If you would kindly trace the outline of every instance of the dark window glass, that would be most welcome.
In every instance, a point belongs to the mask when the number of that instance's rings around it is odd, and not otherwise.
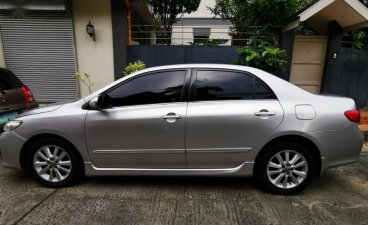
[[[245,74],[233,72],[223,71],[197,71],[196,90],[196,101],[221,100],[234,100],[249,99],[253,99],[253,76]]]
[[[22,87],[22,83],[11,71],[3,69],[0,69],[0,89],[3,90],[7,90],[20,88]]]
[[[196,90],[196,95],[195,100],[200,101],[223,100],[236,100],[259,99],[275,99],[274,94],[260,81],[252,75],[248,74],[228,71],[197,71]]]
[[[151,74],[142,76],[128,82],[110,91],[107,95],[107,101],[110,106],[124,106],[133,105],[150,104],[163,103],[176,102],[180,101],[181,96],[185,77],[186,71],[169,71],[165,72],[155,73]]]
[[[274,99],[276,98],[274,94],[263,84],[259,80],[255,78],[255,98],[258,99]]]

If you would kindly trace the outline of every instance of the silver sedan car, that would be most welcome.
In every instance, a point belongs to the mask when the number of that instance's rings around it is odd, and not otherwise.
[[[354,162],[358,159],[363,143],[363,137],[357,126],[360,116],[352,99],[348,98],[317,95],[305,91],[275,76],[254,68],[232,65],[193,64],[157,67],[146,69],[125,77],[87,97],[73,102],[52,105],[24,113],[13,121],[7,123],[0,138],[1,160],[2,166],[28,170],[41,184],[50,187],[61,187],[73,184],[82,176],[124,175],[217,176],[255,176],[265,188],[273,193],[282,194],[293,194],[302,190],[312,179],[330,168]]]

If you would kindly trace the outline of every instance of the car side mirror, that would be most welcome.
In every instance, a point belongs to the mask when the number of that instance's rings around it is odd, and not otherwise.
[[[99,104],[100,100],[100,96],[95,96],[97,97],[92,98],[89,102],[88,104],[91,110],[99,110],[100,108]]]

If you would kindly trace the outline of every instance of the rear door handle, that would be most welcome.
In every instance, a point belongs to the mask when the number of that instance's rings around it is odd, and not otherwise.
[[[276,115],[276,112],[274,112],[266,110],[262,110],[253,114],[256,116],[272,116]]]

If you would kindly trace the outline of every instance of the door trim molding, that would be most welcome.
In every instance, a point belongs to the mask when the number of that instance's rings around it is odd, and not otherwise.
[[[125,149],[123,150],[95,150],[91,153],[96,154],[181,154],[185,153],[185,149]]]

